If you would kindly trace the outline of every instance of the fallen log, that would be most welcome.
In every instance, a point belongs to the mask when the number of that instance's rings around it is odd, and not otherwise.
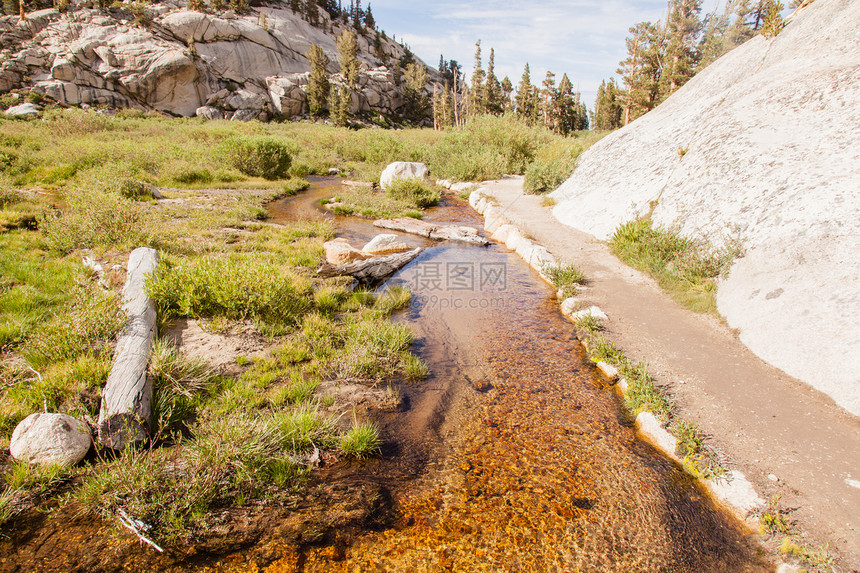
[[[98,425],[100,442],[113,449],[120,450],[131,444],[147,440],[151,421],[152,384],[146,372],[156,334],[156,311],[154,303],[144,291],[145,278],[154,271],[158,263],[158,253],[152,248],[137,248],[130,254],[128,265],[128,274],[123,293],[123,309],[129,318],[119,338],[111,371],[103,393]]]
[[[437,240],[455,240],[483,246],[488,245],[489,241],[478,235],[478,230],[472,227],[429,223],[418,219],[405,217],[401,218],[377,220],[373,223],[376,227],[404,232],[418,235]]]
[[[317,270],[318,275],[325,278],[337,276],[352,276],[362,284],[369,286],[373,286],[382,282],[404,266],[413,260],[422,252],[424,248],[417,248],[410,251],[356,261],[347,264],[333,265],[326,263]]]

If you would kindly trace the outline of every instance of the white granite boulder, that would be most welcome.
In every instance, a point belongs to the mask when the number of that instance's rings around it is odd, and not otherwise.
[[[39,109],[32,103],[26,103],[9,107],[4,114],[8,117],[26,118],[37,117],[39,113]]]
[[[739,339],[762,359],[829,395],[847,411],[860,416],[860,256],[860,52],[857,48],[860,1],[829,0],[813,2],[791,19],[775,39],[757,35],[708,66],[655,109],[602,139],[582,155],[572,177],[551,195],[557,202],[552,214],[563,223],[606,241],[620,224],[647,215],[659,226],[677,229],[684,236],[722,246],[739,237],[745,253],[718,284],[717,305],[729,326],[739,331]]]
[[[401,179],[405,179],[409,178],[422,179],[426,178],[430,172],[425,164],[416,162],[395,162],[390,164],[385,168],[380,177],[380,185],[383,189],[387,189],[394,180]]]
[[[372,255],[378,255],[409,250],[411,247],[400,240],[398,236],[393,234],[380,234],[375,237],[363,247],[362,251],[367,254]]]
[[[10,445],[10,453],[14,459],[42,464],[58,464],[64,466],[72,466],[84,458],[92,444],[91,433],[87,425],[68,415],[56,413],[36,413],[30,415],[17,425],[13,432]]]

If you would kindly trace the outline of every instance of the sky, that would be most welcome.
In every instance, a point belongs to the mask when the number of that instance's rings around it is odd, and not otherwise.
[[[665,17],[667,0],[539,0],[518,2],[507,0],[440,0],[424,2],[405,2],[401,0],[371,0],[370,4],[378,27],[404,43],[427,64],[436,69],[441,54],[448,60],[455,59],[462,65],[467,78],[471,77],[477,40],[481,40],[483,66],[486,70],[490,47],[495,49],[496,74],[500,81],[507,75],[515,88],[520,81],[525,63],[529,63],[532,83],[540,86],[548,69],[556,74],[556,85],[566,72],[574,87],[579,89],[588,108],[592,108],[601,81],[612,77],[620,61],[626,57],[625,39],[631,26],[642,21],[656,21]],[[702,12],[713,10],[717,0],[705,0]]]

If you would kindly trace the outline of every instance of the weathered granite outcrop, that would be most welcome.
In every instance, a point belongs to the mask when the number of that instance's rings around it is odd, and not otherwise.
[[[145,18],[152,24],[135,26],[133,16],[126,8],[112,8],[106,11],[85,8],[74,2],[65,13],[52,9],[29,13],[23,22],[16,16],[0,17],[0,47],[6,57],[0,59],[0,93],[25,88],[67,105],[89,104],[163,111],[174,115],[232,119],[268,119],[274,116],[292,117],[307,113],[306,85],[310,63],[304,55],[312,43],[320,46],[330,59],[329,73],[338,72],[336,40],[344,25],[330,21],[322,9],[320,26],[311,26],[285,4],[253,8],[243,15],[229,11],[213,14],[188,10],[182,2],[170,0],[145,7]],[[405,47],[374,32],[358,34],[360,70],[358,92],[353,94],[352,113],[361,111],[395,115],[404,105],[403,93],[391,70],[405,55]],[[335,74],[333,85],[343,84],[343,78]]]
[[[563,223],[607,240],[619,224],[650,213],[657,224],[677,227],[682,234],[720,244],[731,236],[740,236],[746,253],[719,284],[717,299],[719,310],[751,350],[770,363],[826,393],[847,410],[860,416],[860,241],[860,61],[860,3],[850,0],[817,0],[792,18],[775,40],[757,36],[709,66],[656,109],[600,141],[584,154],[573,176],[551,195],[559,202],[552,213]]]

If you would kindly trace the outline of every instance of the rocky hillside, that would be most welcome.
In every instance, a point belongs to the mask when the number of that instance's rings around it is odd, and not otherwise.
[[[740,236],[746,252],[718,287],[718,309],[748,347],[765,360],[833,397],[845,409],[860,416],[860,203],[860,3],[855,0],[818,0],[793,17],[776,38],[756,37],[712,64],[656,109],[599,142],[584,154],[574,175],[552,195],[559,202],[552,213],[563,223],[607,240],[621,223],[652,213],[658,225],[678,228],[682,234],[719,244],[731,236]]]
[[[210,118],[259,119],[297,116],[308,112],[305,92],[310,64],[304,55],[312,43],[319,45],[330,59],[329,73],[339,72],[336,39],[346,25],[339,21],[335,23],[320,9],[320,24],[314,27],[289,8],[289,3],[252,8],[241,15],[228,10],[213,14],[189,10],[180,2],[169,1],[100,10],[73,4],[62,12],[51,9],[30,13],[23,22],[16,16],[0,17],[0,94],[12,90],[31,91],[66,105],[86,104],[160,111],[182,116],[202,115]],[[403,46],[369,29],[358,35],[360,70],[358,93],[353,93],[351,113],[368,112],[396,117],[404,104],[403,93],[394,76],[395,67],[412,57]],[[333,85],[344,82],[339,73],[332,78]]]

